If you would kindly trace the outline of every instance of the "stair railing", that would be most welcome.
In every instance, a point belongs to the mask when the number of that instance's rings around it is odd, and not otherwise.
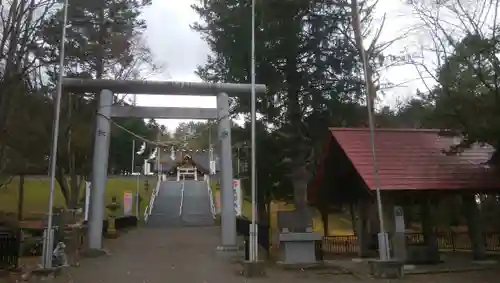
[[[207,185],[207,189],[209,197],[210,205],[210,207],[213,219],[217,218],[216,217],[216,210],[215,205],[213,192],[211,188],[211,186],[210,177],[205,177],[205,178]]]
[[[152,211],[154,205],[155,199],[159,192],[160,182],[161,184],[161,178],[159,177],[157,181],[157,183],[154,190],[152,192],[150,198],[149,204],[146,206],[144,214],[144,221],[147,222],[147,220]]]
[[[181,189],[181,198],[179,208],[179,217],[183,216],[182,215],[183,210],[184,194],[185,182],[185,178],[184,174],[182,178]]]

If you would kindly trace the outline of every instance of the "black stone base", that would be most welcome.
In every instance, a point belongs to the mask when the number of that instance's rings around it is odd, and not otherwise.
[[[80,254],[84,257],[90,258],[94,258],[104,256],[110,255],[111,254],[107,251],[103,249],[86,249]]]
[[[403,270],[404,266],[404,262],[393,260],[381,261],[383,260],[373,260],[369,262],[370,270],[371,274],[376,278],[393,279],[401,278],[404,274]]]
[[[407,250],[407,254],[406,263],[411,264],[417,264],[415,265],[422,264],[427,265],[434,264],[438,264],[442,262],[440,258],[439,250],[437,248],[427,246],[426,244],[418,244],[414,245],[408,245]]]
[[[217,257],[228,260],[231,262],[239,262],[243,260],[243,257],[238,246],[217,246],[215,250],[215,253]]]
[[[252,262],[248,261],[243,261],[242,266],[243,268],[241,273],[243,276],[248,278],[261,277],[265,276],[265,262],[263,261]]]
[[[49,280],[55,277],[57,277],[61,275],[63,271],[63,267],[54,267],[50,268],[38,268],[23,274],[22,275],[22,279],[25,281],[31,280],[31,279],[35,278],[35,280],[45,280],[49,279]]]

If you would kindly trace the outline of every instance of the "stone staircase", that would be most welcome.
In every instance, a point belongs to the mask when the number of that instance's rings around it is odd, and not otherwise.
[[[182,210],[181,219],[183,226],[210,226],[214,225],[214,219],[211,211],[209,195],[207,189],[207,183],[203,181],[186,180],[185,182],[183,203]]]
[[[161,183],[158,194],[155,199],[152,211],[148,218],[147,222],[147,226],[152,227],[171,227],[180,226],[180,219],[179,212],[182,199],[182,182],[167,181]]]
[[[211,212],[209,195],[207,189],[207,185],[205,181],[184,180],[184,190],[181,182],[171,181],[163,182],[160,186],[158,195],[155,199],[152,211],[148,218],[147,227],[156,227],[160,228],[167,227],[196,226],[210,226],[214,225],[214,220]]]

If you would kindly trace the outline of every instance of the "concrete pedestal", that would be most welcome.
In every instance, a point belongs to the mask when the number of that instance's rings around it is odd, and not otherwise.
[[[309,264],[316,263],[315,241],[320,240],[322,237],[320,233],[312,232],[304,232],[300,233],[284,233],[280,234],[279,238],[280,244],[280,258],[281,264]]]

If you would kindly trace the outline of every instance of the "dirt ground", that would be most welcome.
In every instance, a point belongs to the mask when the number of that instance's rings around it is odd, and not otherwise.
[[[386,280],[376,280],[362,274],[352,274],[334,275],[330,272],[308,271],[285,271],[276,267],[270,267],[267,271],[267,277],[256,279],[247,279],[239,275],[240,266],[217,257],[214,250],[219,241],[219,227],[157,229],[151,228],[143,228],[129,233],[116,240],[107,243],[107,247],[111,255],[95,259],[86,259],[82,261],[80,267],[67,270],[63,275],[52,280],[52,282],[63,283],[154,283],[176,282],[189,283],[217,283],[221,282],[232,283],[255,282],[268,283],[285,282],[290,283],[343,282],[347,283],[372,281],[385,282],[391,282]],[[490,271],[428,275],[412,275],[396,282],[427,283],[469,283],[497,282],[500,275],[500,270]]]

